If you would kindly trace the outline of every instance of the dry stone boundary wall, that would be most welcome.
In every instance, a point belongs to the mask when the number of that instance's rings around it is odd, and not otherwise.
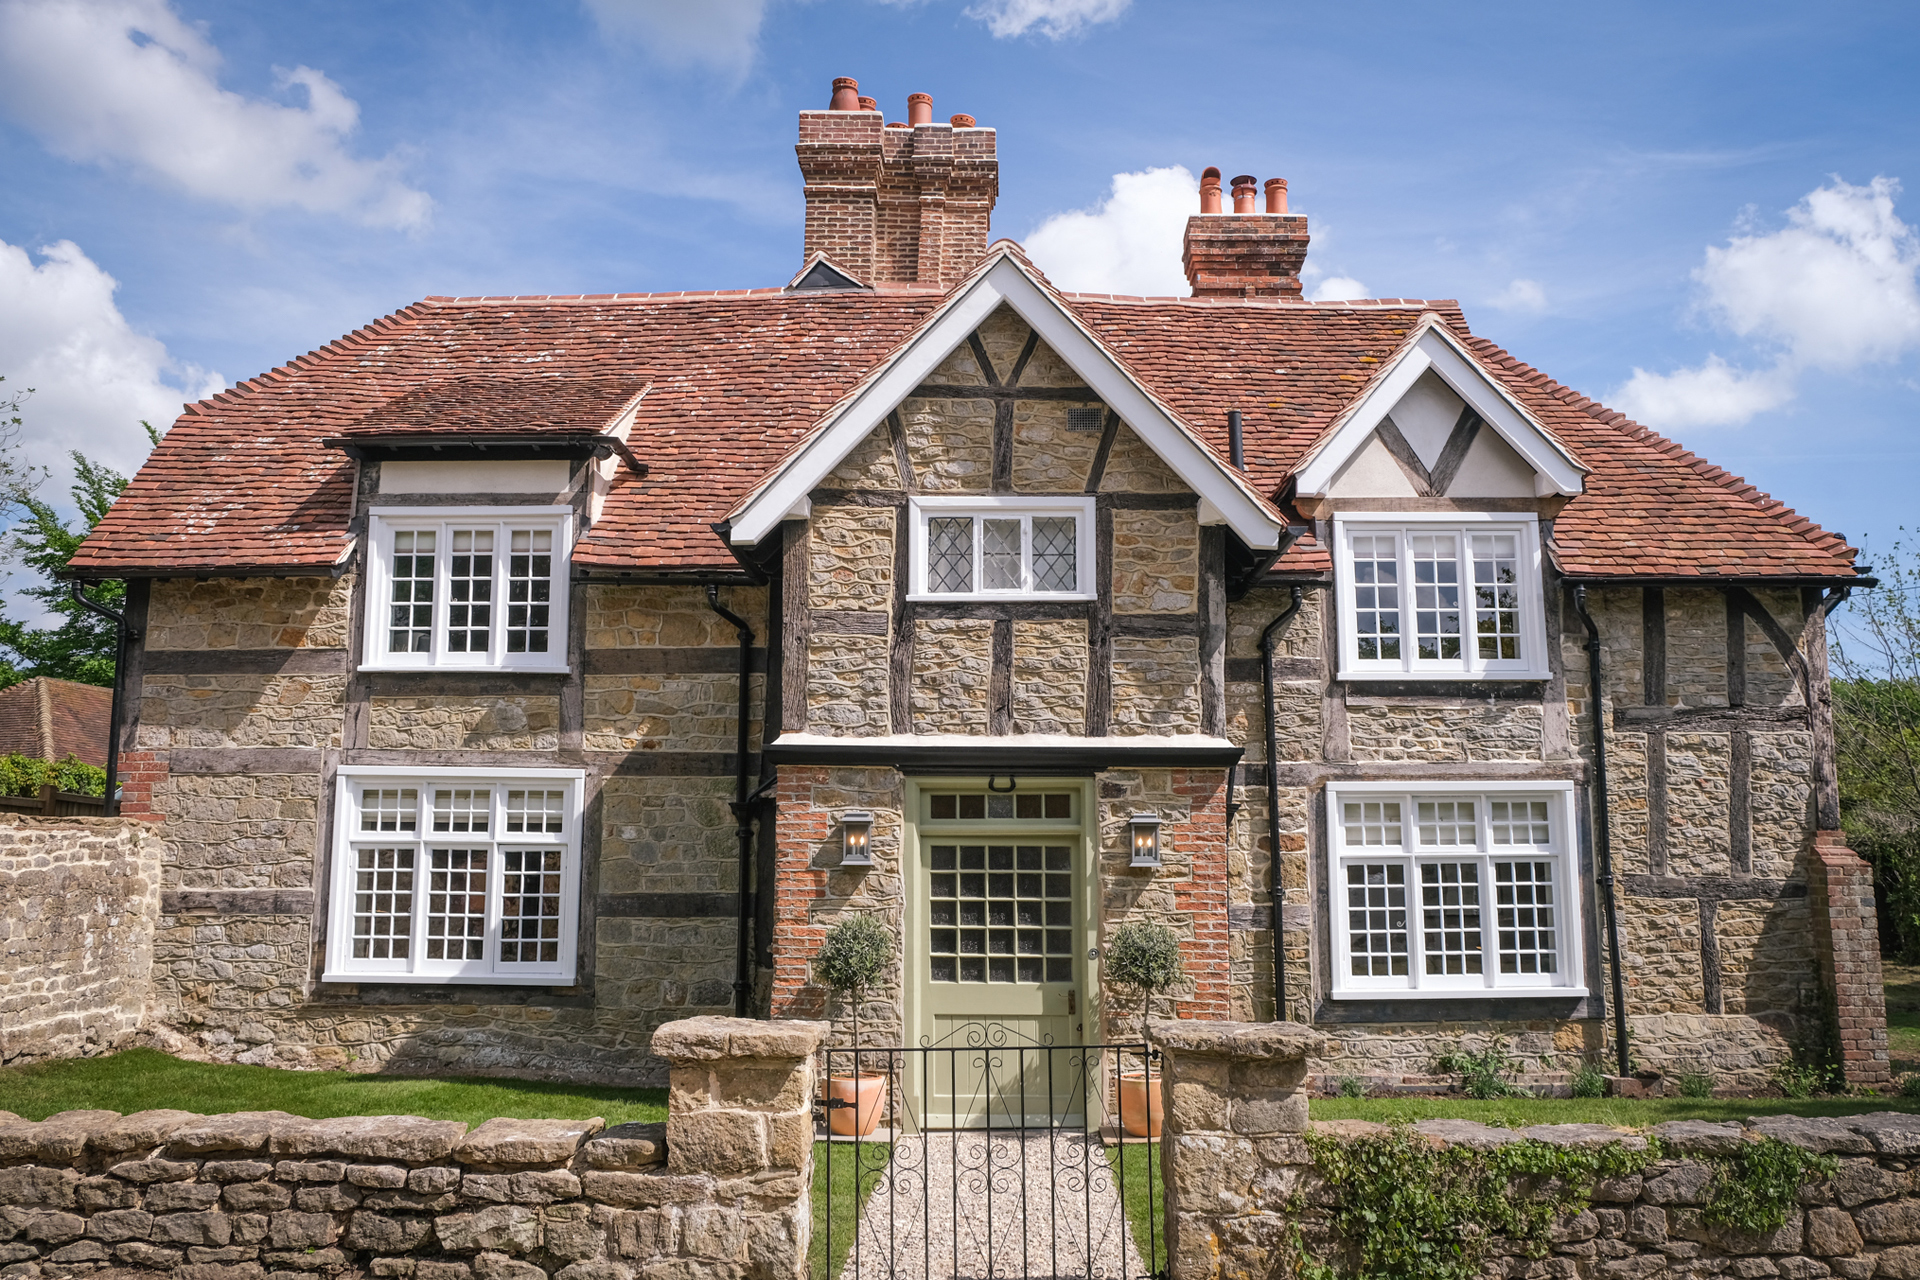
[[[304,1119],[277,1111],[205,1116],[179,1111],[71,1111],[34,1124],[0,1111],[0,1276],[59,1277],[139,1271],[195,1280],[321,1280],[331,1277],[410,1277],[414,1280],[804,1280],[809,1236],[814,1054],[825,1032],[819,1024],[698,1018],[665,1025],[654,1034],[653,1051],[672,1064],[670,1115],[666,1124],[605,1127],[603,1121],[494,1119],[477,1127],[405,1116]]]
[[[159,902],[162,838],[148,822],[113,818],[30,818],[0,815],[0,1063],[10,1064],[95,1053],[110,1048],[139,1028],[149,996]]]

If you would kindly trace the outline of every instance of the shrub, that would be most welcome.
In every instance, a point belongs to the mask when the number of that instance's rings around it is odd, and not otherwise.
[[[12,754],[0,756],[0,794],[15,796],[36,796],[41,786],[52,783],[61,792],[97,796],[104,796],[106,778],[104,769],[83,762],[71,755],[58,762],[50,762],[33,756]]]
[[[1532,1096],[1528,1091],[1513,1083],[1511,1079],[1520,1070],[1521,1060],[1508,1054],[1505,1037],[1495,1037],[1485,1049],[1477,1053],[1470,1053],[1464,1049],[1440,1056],[1436,1061],[1436,1070],[1441,1073],[1456,1073],[1461,1075],[1461,1090],[1474,1100]]]
[[[819,979],[833,990],[844,993],[857,993],[871,985],[883,975],[892,960],[894,940],[890,931],[875,916],[855,915],[842,920],[829,930],[816,957]]]
[[[1699,1099],[1712,1098],[1715,1083],[1715,1079],[1711,1071],[1703,1070],[1684,1072],[1679,1076],[1678,1085],[1681,1095],[1688,1098]]]
[[[1106,983],[1139,993],[1144,1015],[1153,996],[1174,986],[1185,976],[1177,936],[1166,926],[1155,922],[1135,920],[1122,924],[1110,934],[1103,950],[1102,977]]]
[[[1774,1072],[1774,1082],[1788,1099],[1807,1099],[1826,1090],[1827,1072],[1823,1067],[1791,1064],[1781,1064]]]
[[[1906,1098],[1920,1097],[1920,1073],[1910,1073],[1901,1078],[1899,1085],[1899,1095]]]
[[[1603,1070],[1592,1061],[1583,1061],[1574,1073],[1570,1082],[1571,1095],[1575,1098],[1598,1098],[1604,1096],[1607,1076]]]
[[[1356,1076],[1343,1076],[1337,1082],[1338,1095],[1344,1098],[1357,1099],[1365,1097],[1365,1084]]]

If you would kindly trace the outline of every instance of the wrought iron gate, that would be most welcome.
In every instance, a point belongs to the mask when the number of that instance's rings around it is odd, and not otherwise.
[[[1068,1045],[1028,1042],[997,1023],[963,1025],[939,1043],[899,1049],[823,1049],[816,1152],[814,1280],[1029,1280],[1073,1276],[1097,1280],[1164,1280],[1163,1190],[1159,1182],[1159,1054],[1144,1043]]]

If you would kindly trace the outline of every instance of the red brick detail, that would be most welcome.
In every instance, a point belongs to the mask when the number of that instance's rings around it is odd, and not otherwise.
[[[1199,215],[1188,218],[1182,261],[1195,297],[1232,298],[1299,298],[1302,294],[1300,275],[1309,247],[1306,217],[1284,215]]]
[[[1190,931],[1181,952],[1191,993],[1175,1003],[1172,1014],[1176,1018],[1225,1021],[1230,1019],[1230,976],[1228,832],[1224,770],[1172,770],[1171,789],[1191,805],[1186,820],[1163,825],[1162,836],[1168,847],[1185,851],[1191,870],[1189,878],[1172,886],[1174,909],[1187,915]]]
[[[1822,976],[1832,996],[1839,1068],[1848,1087],[1888,1086],[1891,1079],[1883,984],[1871,868],[1848,847],[1842,831],[1824,830],[1816,833],[1809,888]]]
[[[161,822],[168,816],[158,809],[155,799],[156,788],[168,777],[169,768],[166,758],[152,752],[126,752],[117,759],[117,774],[121,792],[120,816]]]
[[[964,278],[988,248],[990,213],[997,200],[998,168],[994,130],[930,123],[909,129],[884,127],[879,112],[801,111],[797,155],[804,179],[806,206],[803,259],[818,252],[865,284],[913,283],[946,286]]]
[[[778,773],[777,802],[773,976],[770,1017],[822,1019],[827,1015],[827,991],[811,981],[811,960],[824,941],[828,926],[815,920],[814,906],[828,897],[830,868],[816,865],[819,848],[833,834],[834,812],[815,805],[815,793],[831,784],[831,769],[817,766],[782,766]]]

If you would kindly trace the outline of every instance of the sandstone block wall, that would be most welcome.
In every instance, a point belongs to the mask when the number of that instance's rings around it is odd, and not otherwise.
[[[0,1111],[0,1264],[11,1277],[63,1277],[105,1272],[173,1273],[189,1280],[298,1280],[302,1277],[411,1277],[418,1280],[617,1280],[672,1274],[718,1280],[804,1280],[809,1236],[814,1056],[821,1030],[813,1024],[691,1019],[661,1027],[653,1048],[673,1065],[668,1121],[606,1128],[602,1120],[492,1119],[477,1127],[407,1116],[304,1119],[276,1111],[203,1116],[180,1111],[72,1111],[32,1124]]]
[[[0,815],[0,1065],[108,1051],[139,1027],[149,997],[159,905],[161,838],[148,823],[118,818],[34,818]]]

